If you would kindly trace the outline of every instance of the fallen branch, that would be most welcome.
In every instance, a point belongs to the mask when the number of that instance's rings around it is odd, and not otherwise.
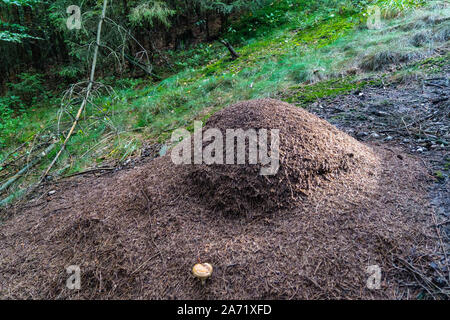
[[[11,178],[5,183],[1,186],[0,187],[0,193],[5,190],[12,184],[25,174],[28,170],[41,161],[43,157],[44,157],[57,145],[52,143],[49,147],[36,158],[30,162],[15,175]]]
[[[223,39],[219,41],[229,50],[229,51],[231,55],[233,60],[234,60],[240,57],[240,56],[233,47],[227,40],[223,40]]]
[[[116,169],[113,167],[98,167],[100,168],[96,168],[88,169],[84,171],[71,174],[64,177],[64,178],[68,178],[76,176],[84,175],[85,174],[94,173],[100,171],[111,171]]]
[[[8,163],[7,162],[8,158],[23,147],[29,142],[27,141],[21,145],[5,156],[4,161],[0,162],[0,172],[2,169],[2,167],[7,167],[11,162],[15,161],[15,159]]]
[[[433,293],[438,293],[443,295],[447,297],[449,297],[449,292],[442,289],[438,286],[430,279],[411,264],[411,263],[400,257],[396,257],[397,259],[406,269],[403,269],[410,272],[416,281],[417,286],[418,285],[428,292],[435,300]],[[393,266],[397,268],[399,268],[394,264]]]
[[[0,201],[0,207],[6,206],[7,205],[12,202],[12,201],[18,197],[22,197],[20,196],[25,195],[29,188],[24,188],[13,194],[12,194],[4,199]]]
[[[445,258],[447,271],[448,273],[448,280],[446,279],[448,282],[446,283],[450,285],[450,269],[449,260],[447,255],[446,246],[445,246],[440,232],[440,228],[439,228],[435,213],[434,209],[433,211],[432,218],[433,218],[433,222],[435,226],[436,232],[438,236],[441,247]]]
[[[158,80],[162,80],[161,78],[152,72],[150,71],[148,67],[142,64],[137,61],[132,57],[126,54],[124,54],[124,57],[131,63],[142,70],[147,74],[153,77]]]

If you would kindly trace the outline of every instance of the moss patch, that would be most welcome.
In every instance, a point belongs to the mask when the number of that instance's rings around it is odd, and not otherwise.
[[[318,99],[328,97],[333,97],[351,92],[365,87],[369,85],[378,85],[382,82],[379,80],[357,80],[352,77],[347,77],[349,78],[327,80],[312,84],[295,86],[290,88],[289,89],[288,97],[282,100],[304,107],[311,103],[315,102]]]
[[[337,18],[328,20],[323,23],[313,27],[307,29],[298,33],[294,39],[297,44],[302,44],[306,45],[310,47],[319,48],[323,47],[333,42],[349,33],[349,31],[353,30],[356,24],[359,23],[359,19],[355,16],[351,16],[349,17],[337,17]]]

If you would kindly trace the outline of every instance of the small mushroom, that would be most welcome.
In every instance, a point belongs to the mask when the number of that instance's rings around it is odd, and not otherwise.
[[[208,279],[212,274],[213,268],[211,264],[207,263],[200,263],[202,264],[197,264],[193,267],[192,271],[195,277],[196,277],[201,280],[202,285],[204,285],[207,278]]]

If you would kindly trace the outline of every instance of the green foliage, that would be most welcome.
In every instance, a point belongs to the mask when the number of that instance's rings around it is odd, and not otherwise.
[[[13,111],[10,107],[12,97],[0,97],[0,120],[1,118],[0,125],[0,132],[6,125],[10,120],[13,113]],[[0,139],[0,145],[2,141]]]
[[[13,134],[18,125],[24,124],[23,119],[14,117],[14,113],[12,105],[13,106],[21,103],[19,97],[15,96],[8,96],[4,97],[0,97],[0,149],[8,145],[8,135]]]
[[[24,32],[15,32],[8,30],[0,30],[0,41],[15,43],[21,43],[26,39],[40,39],[42,38],[34,37]],[[22,30],[26,30],[24,27]],[[18,26],[20,25],[16,25],[14,26]]]
[[[270,0],[192,0],[193,4],[199,7],[203,11],[213,11],[221,13],[225,15],[229,15],[236,12],[240,12],[244,10],[253,9],[258,8],[270,2]]]
[[[39,2],[43,2],[40,0],[1,0],[0,3],[0,4],[3,3],[7,5],[24,6],[31,6],[41,3]]]
[[[389,18],[397,16],[406,10],[420,7],[426,4],[426,0],[375,0],[372,5],[377,5],[380,9],[382,14],[385,18]]]
[[[142,25],[142,22],[145,21],[152,27],[155,23],[155,22],[159,22],[168,27],[171,24],[169,18],[174,15],[176,11],[169,8],[166,2],[159,1],[146,1],[133,8],[130,15],[129,14],[129,19],[133,25]]]
[[[27,73],[22,73],[17,77],[21,80],[16,83],[8,83],[7,85],[9,88],[11,97],[19,97],[18,104],[12,104],[12,107],[15,108],[30,106],[38,100],[36,99],[40,99],[45,92],[45,88],[43,84],[42,75],[37,73],[33,74]]]
[[[16,43],[22,43],[26,39],[35,39],[40,40],[41,38],[30,35],[28,28],[25,27],[16,23],[10,23],[0,20],[0,41]]]
[[[251,11],[230,27],[227,37],[236,42],[240,42],[250,38],[267,35],[275,29],[287,24],[291,29],[300,30],[313,27],[320,23],[338,15],[343,16],[353,15],[360,12],[366,6],[361,3],[368,1],[334,0],[320,0],[316,1],[300,0],[280,0],[273,1],[268,5],[264,6],[259,9]]]
[[[318,48],[320,48],[333,42],[340,38],[346,34],[355,27],[355,23],[359,20],[348,18],[342,17],[338,17],[333,19],[327,19],[326,23],[322,23],[313,27],[310,27],[303,31],[298,34],[295,40],[298,40],[298,42],[304,44]]]
[[[67,80],[73,80],[81,76],[84,71],[83,69],[76,65],[66,65],[68,66],[63,66],[59,69],[58,74],[61,77]]]
[[[15,43],[22,43],[26,39],[41,39],[41,38],[30,35],[30,31],[26,27],[21,25],[17,23],[12,23],[4,21],[0,18],[0,41]],[[2,6],[10,6],[25,7],[23,6],[31,7],[41,2],[37,0],[0,0],[0,10]]]
[[[445,178],[444,173],[443,175],[442,171],[438,170],[439,171],[435,171],[434,176],[439,180],[444,180]]]
[[[23,74],[18,75],[19,81],[15,83],[7,83],[8,90],[6,95],[0,98],[0,147],[4,146],[9,141],[8,136],[14,135],[18,135],[17,128],[27,124],[27,108],[28,108],[39,101],[48,99],[48,95],[45,91],[41,74],[21,73]]]

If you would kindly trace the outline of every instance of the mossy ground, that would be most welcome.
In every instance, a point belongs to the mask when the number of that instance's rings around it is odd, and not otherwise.
[[[287,92],[285,100],[288,102],[304,107],[320,98],[330,97],[334,97],[338,95],[348,93],[365,87],[369,85],[377,85],[381,84],[381,80],[359,80],[354,77],[345,77],[347,78],[325,80],[312,84],[295,86],[290,88]]]

